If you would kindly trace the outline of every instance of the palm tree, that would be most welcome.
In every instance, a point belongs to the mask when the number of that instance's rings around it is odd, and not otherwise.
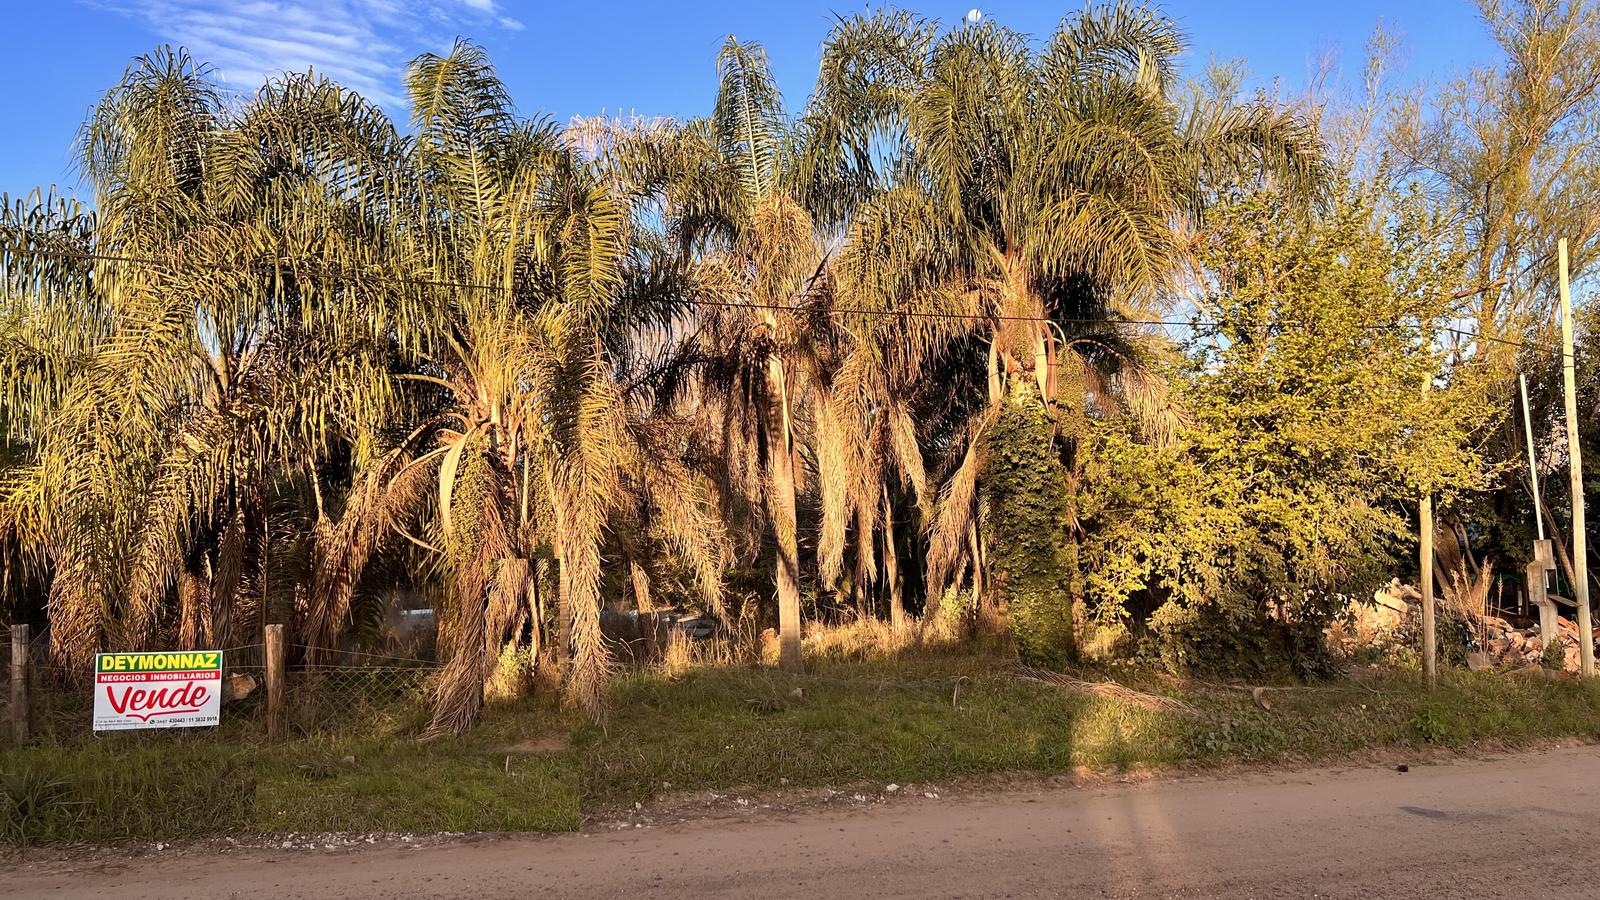
[[[725,544],[706,480],[688,468],[672,422],[654,420],[625,381],[639,330],[660,326],[649,256],[635,245],[631,210],[556,127],[517,118],[483,51],[463,42],[448,56],[421,56],[408,71],[416,138],[402,138],[380,111],[326,80],[294,75],[269,83],[248,103],[230,109],[188,55],[167,49],[136,61],[86,125],[82,166],[96,188],[97,216],[57,202],[8,205],[2,218],[4,293],[0,316],[7,468],[0,539],[32,550],[49,583],[54,649],[68,665],[105,646],[222,646],[241,622],[304,613],[303,632],[315,660],[334,647],[350,624],[351,599],[373,554],[401,536],[434,557],[450,589],[443,609],[450,655],[429,733],[458,733],[475,719],[490,666],[504,641],[544,626],[533,561],[542,546],[558,559],[562,629],[574,650],[566,690],[574,704],[598,712],[608,657],[599,632],[601,554],[612,515],[644,519],[694,573],[709,603],[718,600]],[[275,552],[305,561],[294,604],[268,596],[269,538],[289,529],[294,545]],[[304,499],[304,508],[274,518],[274,503]]]
[[[476,720],[500,648],[526,630],[538,647],[546,616],[535,575],[540,547],[550,547],[558,566],[557,652],[572,652],[564,683],[569,703],[599,716],[609,657],[600,633],[601,559],[608,530],[620,516],[650,515],[697,574],[706,597],[718,598],[724,548],[704,482],[684,465],[666,427],[642,414],[624,381],[636,329],[650,327],[657,313],[640,295],[654,286],[639,270],[628,206],[574,141],[546,122],[517,120],[502,84],[481,48],[462,42],[448,56],[422,55],[407,70],[417,144],[407,160],[418,194],[389,226],[397,250],[389,266],[396,284],[420,285],[432,298],[407,370],[396,377],[417,386],[421,420],[364,478],[336,543],[319,565],[319,576],[339,600],[312,630],[320,643],[331,641],[371,547],[390,532],[402,534],[438,558],[450,587],[444,624],[449,655],[428,735],[460,733]],[[421,538],[404,528],[421,519]]]
[[[698,304],[691,330],[699,356],[701,410],[717,415],[730,485],[755,509],[761,510],[774,540],[781,667],[794,672],[801,667],[800,570],[796,495],[800,405],[812,376],[811,303],[819,297],[824,258],[813,221],[797,188],[797,135],[790,126],[762,47],[729,37],[718,56],[720,87],[712,117],[648,130],[618,143],[612,157],[622,183],[660,215],[665,247],[675,255],[680,292]]]
[[[0,398],[0,485],[6,484],[35,457],[36,446],[69,384],[93,356],[95,345],[109,333],[110,321],[91,286],[93,266],[88,259],[94,232],[95,215],[76,202],[37,190],[25,199],[0,198],[0,367],[8,376],[0,380],[5,393]],[[34,611],[22,607],[47,584],[50,562],[38,537],[40,522],[26,522],[0,508],[0,603],[25,616]]]
[[[181,51],[163,50],[138,60],[94,112],[83,132],[82,167],[95,189],[96,216],[70,266],[30,253],[35,276],[58,286],[32,298],[53,308],[37,320],[75,319],[50,331],[56,357],[70,365],[6,368],[8,396],[32,395],[36,439],[31,460],[6,483],[6,517],[49,557],[52,650],[64,664],[80,665],[99,646],[138,648],[174,640],[181,646],[222,646],[242,619],[267,617],[266,550],[268,492],[273,472],[297,471],[387,416],[384,344],[404,320],[387,295],[361,282],[326,277],[381,254],[365,224],[390,191],[373,160],[393,157],[400,142],[379,111],[326,81],[295,75],[267,85],[248,103],[231,111],[207,81],[207,71]],[[43,371],[50,389],[35,393]]]
[[[1140,363],[1141,334],[1116,322],[1161,306],[1185,256],[1182,235],[1216,187],[1247,172],[1268,172],[1304,195],[1314,194],[1322,171],[1314,134],[1296,118],[1265,103],[1182,103],[1174,95],[1174,60],[1185,44],[1174,22],[1154,10],[1119,2],[1074,13],[1037,51],[1024,36],[987,22],[940,32],[933,24],[896,10],[839,20],[827,42],[816,99],[807,117],[828,151],[815,168],[850,172],[871,197],[856,214],[856,235],[840,259],[841,281],[863,304],[886,310],[956,300],[975,327],[966,342],[930,329],[928,339],[944,343],[948,359],[970,358],[970,340],[987,344],[987,398],[967,427],[944,488],[928,555],[931,602],[976,541],[979,472],[999,475],[992,450],[1011,455],[1022,480],[991,476],[988,493],[995,528],[996,580],[1011,602],[1026,655],[1055,663],[1071,653],[1070,622],[1051,599],[1072,592],[1069,551],[1046,538],[1072,519],[1070,506],[1039,505],[1038,496],[1068,496],[1072,422],[1092,403],[1152,385]]]

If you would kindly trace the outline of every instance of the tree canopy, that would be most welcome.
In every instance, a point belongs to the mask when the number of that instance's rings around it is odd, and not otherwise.
[[[957,629],[1004,617],[1024,661],[1056,666],[1144,641],[1172,668],[1261,664],[1269,644],[1306,675],[1322,665],[1309,640],[1375,583],[1416,572],[1410,547],[1418,498],[1437,497],[1464,561],[1446,589],[1525,558],[1528,503],[1511,401],[1518,369],[1533,377],[1541,470],[1555,471],[1550,247],[1567,236],[1580,280],[1591,271],[1600,207],[1592,173],[1600,18],[1592,2],[1484,3],[1502,60],[1430,90],[1385,94],[1381,39],[1362,86],[1294,99],[1240,93],[1229,70],[1183,78],[1184,32],[1156,6],[1093,2],[1039,41],[989,20],[952,26],[895,9],[838,18],[823,44],[817,84],[792,113],[759,43],[728,38],[715,58],[716,100],[700,119],[525,119],[482,48],[467,41],[409,64],[405,124],[325,77],[289,73],[235,99],[182,48],[137,58],[85,121],[77,157],[91,201],[42,192],[0,203],[0,598],[15,618],[46,624],[53,658],[79,669],[96,650],[250,644],[268,622],[288,624],[298,659],[312,664],[381,639],[372,624],[405,595],[435,610],[441,670],[428,735],[461,733],[477,719],[487,684],[511,656],[556,675],[567,703],[602,716],[613,655],[607,613],[693,608],[747,642],[772,625],[780,664],[801,668],[805,622],[887,617],[898,628]]]

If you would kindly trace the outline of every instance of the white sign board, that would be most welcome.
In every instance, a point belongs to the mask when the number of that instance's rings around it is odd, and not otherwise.
[[[177,651],[171,652],[98,654],[96,658],[93,731],[214,726],[219,723],[222,688],[222,651]]]

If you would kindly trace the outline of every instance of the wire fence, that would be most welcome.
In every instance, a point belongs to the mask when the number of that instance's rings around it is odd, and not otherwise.
[[[422,716],[429,689],[441,668],[437,660],[348,649],[316,651],[306,645],[290,644],[285,647],[280,723],[288,737],[373,729]],[[51,657],[48,633],[30,639],[26,668],[26,724],[31,739],[73,743],[92,738],[96,682],[92,667],[64,667]],[[267,733],[268,670],[265,644],[258,642],[221,648],[223,676],[221,722],[213,731],[222,740],[256,741]],[[12,644],[10,626],[0,628],[0,744],[14,740]],[[122,732],[119,740],[138,739]]]

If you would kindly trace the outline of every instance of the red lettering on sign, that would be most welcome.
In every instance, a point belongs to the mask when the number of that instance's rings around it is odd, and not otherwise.
[[[147,722],[159,716],[199,712],[210,695],[207,688],[194,682],[186,682],[182,687],[147,690],[143,688],[123,687],[120,694],[115,686],[109,684],[105,688],[109,702],[116,713]]]

